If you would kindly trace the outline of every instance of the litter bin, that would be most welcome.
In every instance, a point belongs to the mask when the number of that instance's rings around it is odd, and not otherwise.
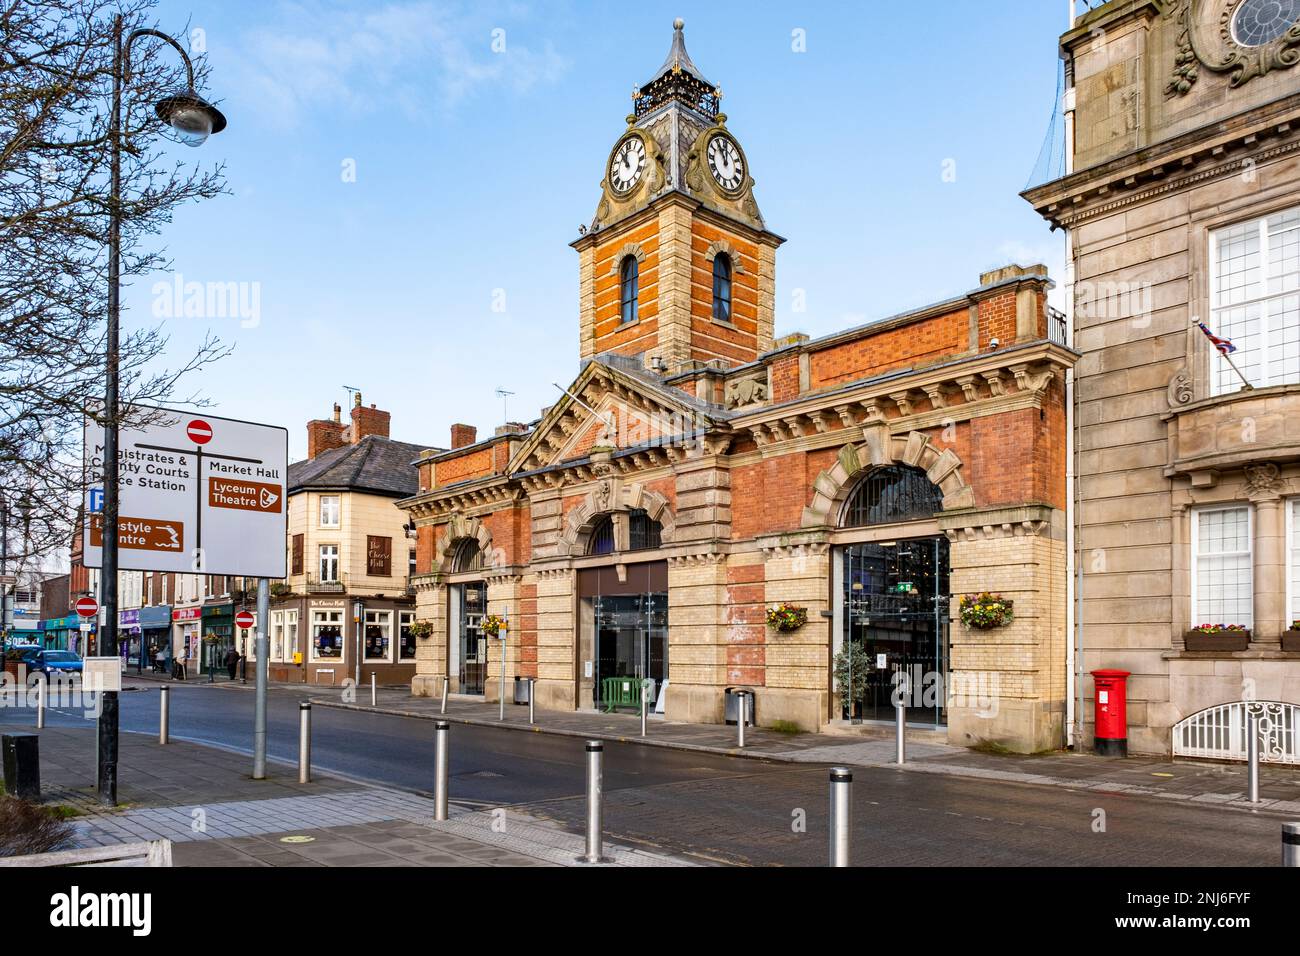
[[[740,710],[741,692],[749,695],[748,716],[747,726],[757,726],[756,707],[756,696],[751,688],[743,687],[728,687],[725,691],[724,718],[726,724],[735,725],[738,721]]]
[[[39,734],[20,733],[3,735],[0,739],[0,747],[2,751],[3,777],[6,792],[22,799],[40,802],[41,788],[39,766]]]
[[[514,679],[513,703],[517,705],[525,705],[529,703],[530,687],[531,686],[528,680],[517,676]]]

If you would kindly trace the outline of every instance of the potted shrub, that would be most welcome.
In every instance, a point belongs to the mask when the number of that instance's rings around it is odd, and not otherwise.
[[[1296,620],[1291,623],[1290,628],[1283,632],[1281,641],[1283,651],[1300,653],[1300,620]]]
[[[874,659],[858,644],[848,643],[834,658],[834,673],[835,685],[841,697],[841,703],[851,718],[860,716],[861,704],[866,697],[870,676],[874,670]]]
[[[1217,651],[1222,652],[1246,650],[1250,640],[1250,630],[1239,624],[1207,624],[1199,625],[1185,632],[1185,648],[1189,651]]]
[[[960,599],[959,612],[961,623],[971,629],[987,630],[1008,625],[1013,621],[1013,601],[989,592],[982,592],[976,595],[965,595]]]
[[[807,621],[807,608],[787,603],[783,603],[773,608],[769,608],[766,613],[767,625],[781,632],[790,632],[800,629]]]

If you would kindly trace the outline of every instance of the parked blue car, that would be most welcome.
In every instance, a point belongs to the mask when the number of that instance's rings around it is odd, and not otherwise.
[[[83,662],[81,657],[73,651],[61,650],[44,650],[33,656],[27,661],[29,669],[34,672],[39,672],[51,677],[59,673],[67,674],[71,673],[80,674],[83,669]]]

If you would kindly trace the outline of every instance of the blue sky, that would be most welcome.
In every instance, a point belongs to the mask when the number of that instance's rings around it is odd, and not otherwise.
[[[497,387],[510,388],[509,418],[530,421],[577,372],[577,254],[567,246],[594,212],[605,157],[624,128],[632,88],[650,77],[668,52],[674,16],[685,18],[688,51],[705,76],[723,88],[728,124],[746,150],[767,226],[788,239],[777,258],[777,333],[825,334],[974,288],[980,272],[1014,261],[1045,261],[1058,278],[1063,246],[1019,196],[1035,165],[1054,105],[1065,3],[1049,0],[817,3],[450,3],[438,1],[162,0],[157,11],[164,30],[199,29],[212,71],[210,89],[231,125],[198,150],[169,147],[181,159],[225,163],[230,195],[181,210],[162,238],[184,282],[257,284],[261,319],[171,317],[166,324],[177,356],[211,330],[235,346],[235,353],[187,382],[214,402],[212,413],[288,426],[293,459],[305,455],[305,422],[347,402],[346,384],[393,414],[393,438],[446,446],[451,422],[474,423],[483,435],[504,420]],[[171,273],[136,282],[125,294],[129,323],[153,322],[161,306],[153,284],[174,282]],[[803,30],[806,52],[792,50],[794,30]]]

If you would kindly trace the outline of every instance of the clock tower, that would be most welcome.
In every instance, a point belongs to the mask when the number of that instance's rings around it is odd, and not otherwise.
[[[636,357],[647,367],[670,375],[707,362],[727,368],[750,362],[772,347],[775,282],[775,250],[784,240],[767,229],[754,197],[748,158],[719,108],[723,92],[705,78],[686,52],[682,20],[676,20],[669,55],[650,80],[632,92],[633,109],[606,160],[595,217],[572,245],[580,254],[581,358],[613,353]]]

